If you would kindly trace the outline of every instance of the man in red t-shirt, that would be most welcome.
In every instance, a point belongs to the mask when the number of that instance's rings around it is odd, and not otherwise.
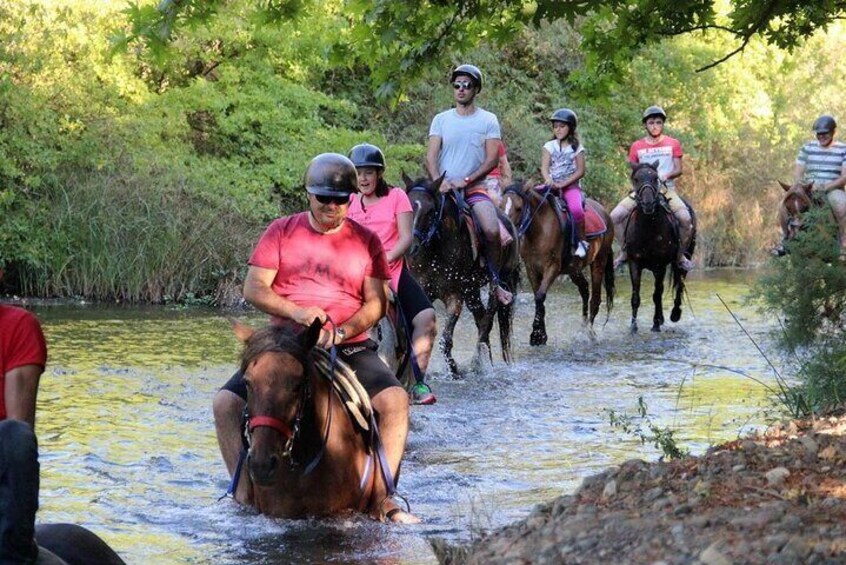
[[[34,519],[38,507],[39,469],[37,443],[34,431],[36,398],[39,380],[45,366],[47,354],[46,345],[39,322],[34,315],[21,308],[0,304],[0,559],[0,563],[33,563],[40,553],[34,539]],[[4,277],[0,267],[0,281]]]
[[[307,328],[316,317],[325,323],[317,344],[324,347],[339,346],[339,356],[353,368],[380,416],[380,432],[391,472],[396,478],[404,451],[408,430],[408,395],[391,371],[377,355],[375,343],[369,339],[368,332],[384,314],[386,309],[385,281],[390,279],[385,252],[377,236],[359,224],[346,221],[350,195],[358,190],[355,165],[341,154],[325,153],[314,158],[307,169],[304,183],[308,193],[309,211],[274,220],[263,234],[251,255],[243,292],[245,299],[260,310],[269,314],[273,324],[295,323]],[[219,444],[230,475],[235,472],[241,448],[242,413],[246,402],[246,390],[242,374],[238,371],[216,395],[213,407]],[[382,505],[387,517],[394,522],[413,523],[420,521],[389,499]]]
[[[647,133],[645,137],[633,143],[628,154],[628,162],[632,164],[657,162],[659,179],[665,188],[664,194],[672,212],[678,221],[680,242],[677,260],[678,266],[686,271],[693,269],[695,264],[683,254],[688,248],[692,235],[692,219],[687,206],[676,191],[674,179],[682,175],[682,147],[678,140],[664,134],[664,126],[666,119],[666,114],[660,106],[651,106],[644,111],[642,121]],[[627,255],[624,247],[625,225],[628,217],[637,204],[631,194],[625,197],[611,213],[615,229],[615,236],[622,249],[614,264],[615,269],[627,260]]]

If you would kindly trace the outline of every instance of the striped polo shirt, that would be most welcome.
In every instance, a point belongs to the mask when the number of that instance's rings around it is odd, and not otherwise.
[[[846,158],[846,146],[843,142],[835,141],[827,148],[820,147],[818,141],[812,141],[805,144],[799,152],[796,163],[805,167],[804,180],[812,180],[818,183],[829,182],[841,176]]]

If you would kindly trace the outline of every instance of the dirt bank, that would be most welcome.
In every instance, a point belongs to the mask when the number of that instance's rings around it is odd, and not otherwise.
[[[708,564],[753,563],[782,564],[809,563],[846,563],[846,416],[840,415],[781,424],[753,437],[714,447],[702,456],[667,462],[632,460],[585,479],[575,494],[563,496],[537,508],[524,520],[494,532],[469,546],[459,547],[433,542],[442,564],[532,563],[537,564],[585,563]]]

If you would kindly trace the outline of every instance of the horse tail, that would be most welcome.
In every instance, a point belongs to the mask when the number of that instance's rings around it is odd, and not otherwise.
[[[513,321],[516,297],[520,282],[519,243],[513,224],[508,227],[514,237],[511,252],[503,272],[502,281],[506,284],[509,291],[513,293],[514,298],[509,305],[503,305],[497,301],[497,316],[500,335],[500,341],[503,359],[507,363],[511,363],[513,359],[512,351]],[[507,225],[512,224],[509,220]]]
[[[692,226],[690,242],[687,249],[685,251],[685,255],[690,259],[691,259],[695,251],[697,236],[697,217],[695,211],[688,201],[683,198],[681,199],[685,204],[691,218],[691,226]]]
[[[609,252],[606,257],[604,272],[604,282],[606,293],[606,311],[607,309],[606,324],[610,317],[613,307],[613,303],[616,289],[615,286],[615,275],[613,265],[613,253]]]

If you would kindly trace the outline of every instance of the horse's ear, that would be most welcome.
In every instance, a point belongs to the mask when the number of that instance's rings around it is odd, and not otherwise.
[[[801,187],[806,194],[810,195],[812,192],[812,188],[814,184],[814,181],[807,181],[809,182],[805,182],[801,183]]]
[[[446,172],[443,172],[441,176],[434,180],[429,187],[429,191],[433,194],[438,194],[440,187],[443,182],[445,178]]]
[[[254,334],[256,330],[249,326],[243,324],[237,320],[233,318],[228,318],[232,326],[233,332],[236,336],[238,340],[244,343],[250,339]]]
[[[413,186],[414,182],[406,173],[404,170],[401,170],[401,177],[405,185],[406,191],[407,191]]]
[[[657,171],[659,166],[659,161],[657,160],[649,164],[651,167]]]
[[[783,189],[786,192],[790,190],[791,186],[779,180],[778,182],[779,184]]]
[[[320,319],[316,317],[306,331],[301,335],[301,342],[305,350],[310,350],[317,344],[323,324]]]
[[[627,163],[629,167],[631,172],[633,172],[637,168],[639,164],[638,163],[634,163],[629,161]]]
[[[522,190],[524,192],[529,192],[536,183],[535,179],[530,177],[523,183]]]

